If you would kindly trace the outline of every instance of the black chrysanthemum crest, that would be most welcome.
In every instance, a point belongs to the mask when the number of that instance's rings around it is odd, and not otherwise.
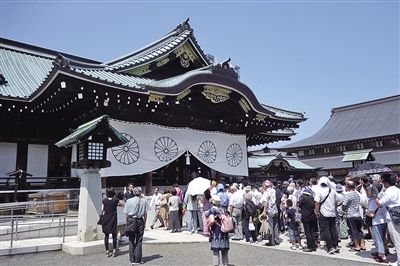
[[[228,147],[226,154],[226,158],[228,162],[228,163],[231,167],[235,167],[239,165],[241,163],[243,156],[243,152],[241,146],[238,144],[234,143]]]
[[[127,165],[133,164],[134,163],[139,159],[140,155],[139,145],[138,144],[136,140],[130,135],[126,133],[120,133],[129,140],[128,142],[122,145],[115,147],[111,148],[112,153],[116,160],[121,163]]]
[[[202,159],[204,162],[209,163],[213,163],[216,159],[217,153],[216,148],[213,142],[209,141],[204,141],[200,146],[197,153],[198,157]]]
[[[178,146],[176,142],[172,139],[168,137],[164,136],[156,140],[154,147],[154,151],[157,158],[161,161],[169,161],[176,157],[178,154]]]

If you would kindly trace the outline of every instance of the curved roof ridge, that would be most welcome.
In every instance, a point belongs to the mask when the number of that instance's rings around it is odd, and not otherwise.
[[[396,95],[377,99],[359,103],[349,105],[345,106],[332,108],[331,112],[332,114],[335,113],[345,111],[353,110],[359,108],[369,107],[370,106],[384,103],[392,101],[400,100],[400,94]]]
[[[141,53],[154,46],[161,43],[170,37],[176,35],[177,33],[177,29],[175,29],[162,37],[159,39],[145,46],[135,50],[127,54],[123,55],[119,57],[106,62],[104,62],[104,64],[109,66],[118,64],[120,62],[124,60],[134,56]]]
[[[113,70],[123,70],[129,68],[133,68],[156,60],[164,56],[174,50],[188,41],[192,44],[193,48],[198,52],[200,57],[207,65],[211,64],[209,60],[202,50],[195,37],[193,33],[193,30],[188,22],[189,20],[188,18],[186,21],[180,24],[173,30],[161,38],[146,46],[127,54],[120,57],[104,63],[108,69]]]
[[[196,84],[202,83],[209,84],[218,84],[231,90],[235,91],[245,97],[247,102],[249,103],[253,110],[262,115],[272,116],[274,118],[278,120],[289,121],[305,121],[306,119],[303,114],[270,107],[266,108],[259,102],[254,94],[249,87],[237,79],[237,77],[232,75],[232,70],[226,62],[220,64],[212,65],[192,70],[176,76],[161,80],[157,80],[146,85],[149,90],[164,93],[168,91],[168,95],[177,95],[186,89]]]
[[[40,52],[27,49],[19,47],[7,45],[8,44],[2,44],[1,42],[0,47],[0,48],[18,53],[24,54],[32,56],[35,56],[52,60],[53,60],[57,57],[54,55],[48,54]]]
[[[135,50],[127,54],[111,60],[103,63],[111,67],[113,65],[119,65],[120,62],[145,52],[151,48],[154,47],[153,51],[157,49],[159,44],[161,44],[167,41],[173,36],[178,36],[186,32],[189,35],[193,30],[190,26],[188,22],[188,20],[187,20],[181,24],[179,24],[176,28],[165,35],[159,39],[145,46]]]
[[[13,40],[0,37],[0,45],[6,48],[14,50],[18,50],[23,51],[28,54],[36,54],[39,56],[47,57],[51,58],[52,57],[56,57],[60,54],[64,56],[72,59],[76,61],[80,61],[90,63],[94,63],[92,64],[98,63],[100,64],[101,62],[95,60],[82,57],[63,52],[50,49],[41,47],[34,45],[26,43],[24,43]]]
[[[287,115],[291,116],[300,117],[304,117],[304,113],[297,112],[284,109],[275,107],[269,105],[263,104],[261,104],[265,109],[274,111],[277,114],[282,117],[288,117]]]
[[[96,64],[85,62],[79,61],[69,57],[62,54],[58,54],[57,58],[55,59],[55,63],[63,67],[67,66],[72,68],[76,68],[95,69],[104,69],[105,67],[104,65],[100,64]]]

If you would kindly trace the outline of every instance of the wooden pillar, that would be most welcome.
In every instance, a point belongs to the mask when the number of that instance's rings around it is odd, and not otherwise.
[[[149,172],[145,174],[145,194],[147,195],[151,193],[152,191],[152,172]]]
[[[222,179],[222,175],[221,172],[217,171],[216,172],[215,178],[217,182],[218,183],[222,183],[220,182],[224,180],[220,180]]]

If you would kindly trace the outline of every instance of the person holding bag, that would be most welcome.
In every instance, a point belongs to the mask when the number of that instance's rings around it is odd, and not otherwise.
[[[115,191],[113,187],[106,188],[106,198],[103,199],[102,204],[102,211],[103,217],[101,222],[102,226],[102,230],[105,236],[104,239],[104,243],[106,251],[106,256],[109,257],[111,256],[116,257],[117,239],[117,207],[119,204],[119,200],[115,196]],[[113,244],[113,248],[112,253],[109,249],[109,234],[112,234]]]
[[[388,212],[386,213],[387,227],[392,240],[396,250],[397,256],[397,266],[400,266],[400,220],[395,219],[400,216],[400,189],[396,185],[396,175],[390,174],[382,174],[381,181],[385,188],[386,188],[383,194],[380,198],[376,198],[375,201],[378,207],[382,207],[387,208]]]
[[[137,265],[142,263],[142,244],[145,227],[147,216],[147,212],[149,208],[146,199],[142,195],[142,191],[140,187],[136,187],[133,191],[134,193],[134,197],[127,200],[124,210],[126,221],[126,233],[129,238],[129,258],[132,265]]]
[[[222,264],[226,266],[229,262],[228,254],[229,250],[229,233],[222,232],[221,227],[222,220],[221,216],[224,214],[224,210],[220,206],[220,199],[218,195],[213,195],[211,199],[211,204],[213,205],[211,209],[205,212],[205,216],[208,221],[209,232],[210,232],[209,240],[211,244],[211,249],[213,253],[213,265],[220,265],[220,252],[222,259]]]

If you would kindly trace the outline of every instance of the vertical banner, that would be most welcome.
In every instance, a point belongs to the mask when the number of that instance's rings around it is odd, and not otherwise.
[[[186,128],[173,128],[147,123],[136,123],[119,121],[110,119],[110,123],[114,128],[125,136],[130,141],[126,144],[108,149],[107,159],[111,162],[111,167],[107,168],[101,170],[103,176],[111,176],[141,174],[158,169],[170,163],[175,160],[187,151],[205,165],[224,174],[243,176],[248,176],[246,137],[245,135],[236,135],[219,132],[203,131]]]

